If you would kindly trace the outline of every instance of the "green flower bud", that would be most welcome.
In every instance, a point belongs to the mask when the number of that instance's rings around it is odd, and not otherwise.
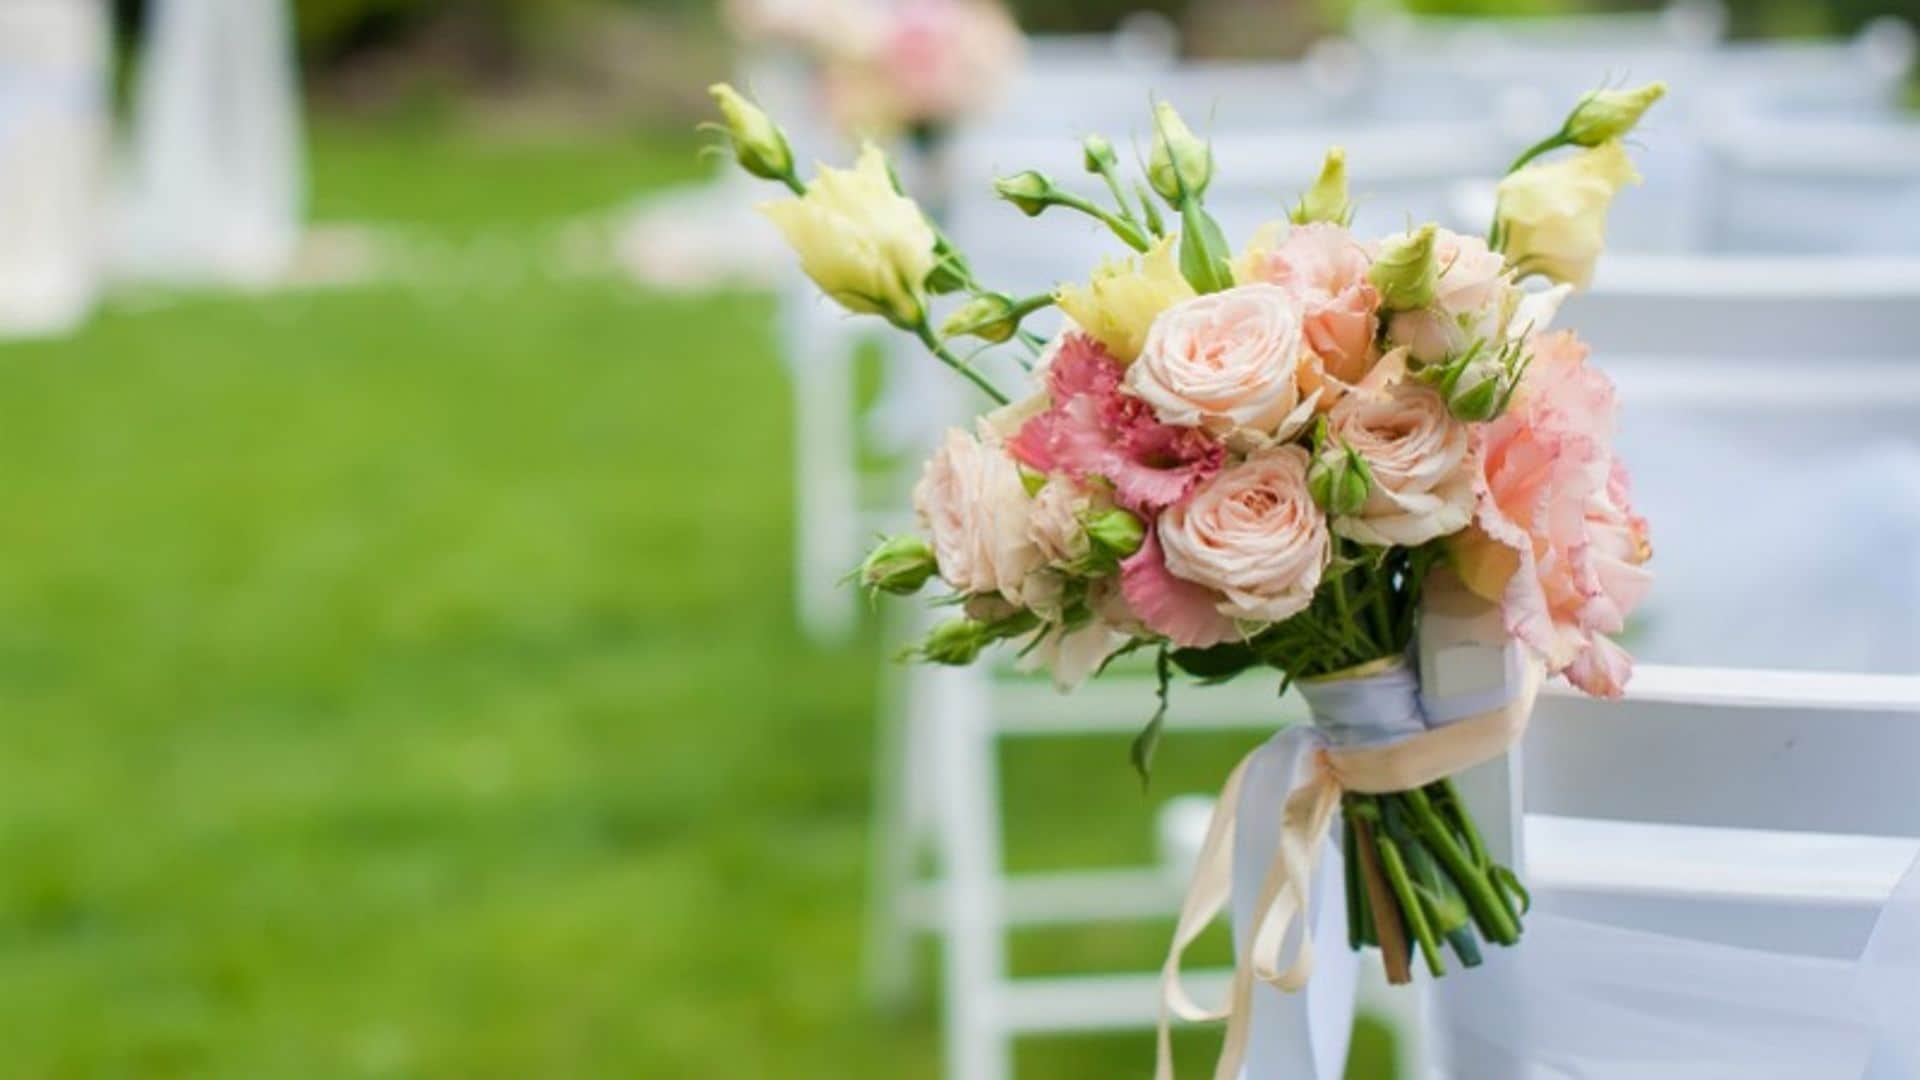
[[[918,655],[927,661],[944,665],[963,666],[974,661],[985,646],[993,640],[993,632],[989,624],[969,619],[954,619],[936,626],[929,634],[918,650]]]
[[[992,343],[1000,343],[1009,340],[1019,327],[1019,318],[1013,300],[1001,294],[987,293],[976,297],[953,311],[940,327],[941,337],[973,336]]]
[[[1497,415],[1506,398],[1504,374],[1496,368],[1490,376],[1471,373],[1460,381],[1447,396],[1447,404],[1454,416],[1463,421],[1473,423],[1489,421]]]
[[[1200,197],[1210,181],[1213,165],[1210,145],[1194,135],[1170,103],[1162,101],[1155,104],[1155,135],[1148,161],[1147,172],[1152,188],[1171,204],[1177,206],[1187,199]]]
[[[1051,179],[1038,171],[1028,170],[1009,177],[1000,178],[994,182],[994,190],[999,197],[1011,203],[1028,217],[1037,217],[1053,204],[1059,192]]]
[[[1563,130],[1563,135],[1568,144],[1584,147],[1594,147],[1623,137],[1631,131],[1650,107],[1665,95],[1667,88],[1663,82],[1654,82],[1632,90],[1591,92],[1582,98],[1568,117]]]
[[[748,173],[765,179],[776,180],[791,176],[794,166],[793,154],[785,135],[766,113],[737,92],[727,83],[711,85],[709,89],[719,107],[738,162]]]
[[[1348,188],[1344,148],[1333,147],[1328,150],[1319,176],[1312,187],[1306,192],[1290,215],[1293,223],[1302,225],[1315,222],[1326,222],[1344,225],[1350,220],[1352,212]]]
[[[1098,134],[1087,135],[1083,142],[1083,166],[1088,173],[1098,175],[1116,168],[1118,163],[1117,155],[1110,141]]]
[[[971,280],[972,272],[969,262],[952,244],[949,238],[942,232],[936,229],[935,262],[925,281],[925,287],[934,294],[944,295],[959,291],[967,286]]]
[[[907,535],[886,539],[873,549],[861,564],[858,577],[866,589],[902,596],[911,595],[919,591],[937,571],[935,556],[927,542],[916,536]]]
[[[1329,516],[1349,516],[1359,513],[1364,507],[1373,485],[1371,470],[1363,459],[1349,446],[1338,451],[1317,456],[1309,465],[1307,479],[1309,493],[1317,505]]]
[[[1139,518],[1124,509],[1112,508],[1086,516],[1084,523],[1087,535],[1093,545],[1117,559],[1125,559],[1136,553],[1144,542],[1145,526]]]
[[[1417,310],[1430,306],[1435,300],[1439,273],[1435,244],[1437,227],[1429,222],[1414,233],[1391,237],[1382,241],[1369,275],[1371,282],[1380,293],[1383,307],[1392,310]]]

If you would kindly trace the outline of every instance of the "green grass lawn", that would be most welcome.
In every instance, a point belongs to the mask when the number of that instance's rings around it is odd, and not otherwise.
[[[857,980],[879,648],[870,634],[844,649],[811,649],[791,629],[786,391],[761,298],[653,298],[613,280],[549,281],[532,276],[254,297],[203,297],[111,309],[72,340],[0,347],[0,458],[11,500],[0,526],[0,1075],[32,1077],[935,1077],[940,1059],[932,995],[885,1014],[863,1005]],[[451,233],[540,223],[621,202],[643,185],[692,174],[688,146],[641,143],[501,147],[430,135],[327,128],[315,144],[317,214]],[[1009,754],[1010,858],[1020,866],[1144,858],[1153,810],[1126,769],[1123,742],[1085,739]],[[1151,924],[1022,938],[1013,955],[1022,971],[1153,966],[1169,927]],[[1021,1049],[1024,1076],[1101,1079],[1147,1072],[1149,1038],[1039,1040]],[[1160,792],[1208,788],[1249,739],[1172,740]],[[1182,1041],[1195,1073],[1213,1048],[1205,1033]],[[1356,1072],[1379,1076],[1377,1038]]]

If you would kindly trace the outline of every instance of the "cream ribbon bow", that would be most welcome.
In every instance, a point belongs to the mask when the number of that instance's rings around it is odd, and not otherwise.
[[[1183,954],[1225,907],[1231,895],[1233,843],[1245,774],[1265,746],[1248,755],[1230,774],[1216,803],[1162,973],[1155,1080],[1175,1080],[1170,1041],[1173,1017],[1196,1023],[1226,1019],[1227,1029],[1214,1080],[1237,1080],[1247,1052],[1252,994],[1256,980],[1289,993],[1305,988],[1314,966],[1309,914],[1314,879],[1342,792],[1392,793],[1422,786],[1506,754],[1523,736],[1542,677],[1538,664],[1529,666],[1524,691],[1511,703],[1440,728],[1423,731],[1385,746],[1343,749],[1330,747],[1325,734],[1311,727],[1289,728],[1274,738],[1295,755],[1310,754],[1283,806],[1278,842],[1257,898],[1253,928],[1239,947],[1227,1003],[1217,1010],[1196,1003],[1180,978]],[[1290,962],[1283,963],[1284,946],[1298,919],[1300,937]]]

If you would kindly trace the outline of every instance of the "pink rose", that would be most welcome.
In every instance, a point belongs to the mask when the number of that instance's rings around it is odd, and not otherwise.
[[[1366,545],[1413,547],[1460,530],[1472,519],[1475,495],[1470,429],[1452,416],[1442,396],[1418,382],[1399,382],[1376,394],[1349,394],[1329,413],[1329,434],[1358,452],[1372,471],[1374,485],[1361,511],[1354,516],[1334,519],[1333,532]]]
[[[1193,298],[1164,311],[1153,321],[1140,356],[1126,371],[1125,388],[1151,406],[1158,418],[1169,425],[1200,428],[1220,437],[1241,430],[1284,439],[1297,432],[1312,410],[1302,405],[1297,378],[1303,345],[1300,312],[1290,293],[1275,285],[1251,284]]]
[[[1651,554],[1645,522],[1632,512],[1626,469],[1613,457],[1611,444],[1616,408],[1612,386],[1603,374],[1585,365],[1587,349],[1569,333],[1537,338],[1531,366],[1508,412],[1482,428],[1475,527],[1460,534],[1449,544],[1462,578],[1475,592],[1501,603],[1508,630],[1538,652],[1552,672],[1563,673],[1580,689],[1599,696],[1618,696],[1631,672],[1631,659],[1611,640],[1646,594],[1652,581],[1644,566]]]
[[[949,430],[945,442],[928,461],[912,496],[924,531],[931,537],[940,576],[958,591],[969,594],[997,594],[1009,603],[1022,604],[1022,590],[1031,574],[1045,563],[1044,556],[1029,536],[1031,504],[1016,464],[983,426],[981,439],[957,428]]]
[[[1364,248],[1343,227],[1327,222],[1294,227],[1274,251],[1254,251],[1247,260],[1245,273],[1250,279],[1274,284],[1288,291],[1299,305],[1306,348],[1318,357],[1323,372],[1340,383],[1352,385],[1365,376],[1377,357],[1379,293],[1368,280],[1370,261]]]
[[[1437,363],[1468,348],[1478,338],[1496,342],[1504,336],[1512,287],[1507,275],[1503,256],[1490,250],[1484,240],[1441,229],[1437,231],[1435,250],[1440,273],[1435,303],[1425,310],[1395,313],[1388,325],[1388,339],[1393,345],[1407,345],[1414,359],[1423,363]]]
[[[1326,520],[1310,496],[1306,482],[1309,454],[1299,446],[1287,445],[1261,451],[1203,484],[1187,502],[1165,511],[1156,526],[1170,574],[1221,594],[1217,609],[1233,619],[1258,622],[1279,622],[1308,607],[1329,561],[1331,542]]]

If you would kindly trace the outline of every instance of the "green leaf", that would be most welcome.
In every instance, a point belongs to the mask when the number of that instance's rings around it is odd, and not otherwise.
[[[1172,674],[1169,649],[1163,643],[1156,658],[1157,706],[1150,720],[1131,743],[1129,754],[1132,765],[1141,778],[1143,791],[1150,785],[1152,763],[1159,743],[1169,705],[1169,694]]]
[[[1232,286],[1232,278],[1227,256],[1228,245],[1220,226],[1204,209],[1196,199],[1188,198],[1181,206],[1182,228],[1179,258],[1181,272],[1196,292],[1203,294],[1222,291]]]
[[[1261,663],[1261,659],[1250,644],[1243,642],[1228,642],[1202,649],[1188,648],[1173,650],[1169,655],[1171,662],[1185,673],[1196,678],[1213,681],[1229,678]]]

